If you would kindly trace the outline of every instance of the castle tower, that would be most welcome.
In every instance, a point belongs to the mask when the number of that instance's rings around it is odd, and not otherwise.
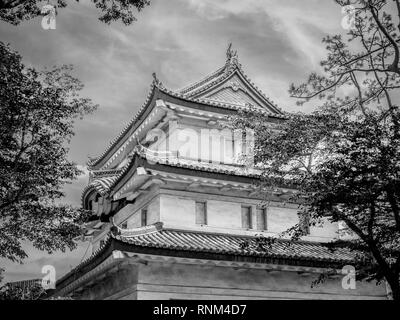
[[[326,222],[321,226],[310,227],[307,236],[294,244],[278,235],[299,222],[298,204],[289,202],[290,195],[296,191],[286,186],[261,193],[257,186],[261,173],[252,161],[253,132],[232,130],[226,127],[229,116],[251,109],[268,116],[271,127],[287,118],[287,114],[269,99],[244,73],[237,54],[229,45],[224,65],[206,77],[180,90],[174,91],[167,89],[155,75],[148,95],[143,105],[123,130],[98,157],[89,161],[90,180],[82,195],[83,207],[93,211],[93,216],[87,226],[86,236],[93,244],[92,255],[57,282],[56,295],[67,295],[83,299],[225,299],[239,298],[330,299],[356,298],[365,299],[386,298],[384,286],[357,282],[356,290],[346,290],[342,285],[341,267],[352,263],[354,254],[345,248],[332,252],[323,244],[337,237],[338,224]],[[328,270],[333,271],[323,285],[311,288],[312,281]],[[269,240],[260,248],[259,236]]]

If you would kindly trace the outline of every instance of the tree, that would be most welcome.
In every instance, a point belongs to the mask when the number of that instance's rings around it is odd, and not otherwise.
[[[68,205],[61,204],[59,200],[63,195],[62,188],[65,183],[75,178],[81,173],[77,166],[67,158],[68,151],[67,144],[74,133],[73,126],[76,119],[94,111],[96,107],[90,99],[80,97],[79,92],[83,86],[77,79],[70,75],[71,67],[67,66],[55,67],[49,70],[40,71],[24,66],[20,56],[0,41],[0,256],[15,261],[20,261],[27,256],[21,245],[21,241],[28,240],[39,250],[46,250],[50,253],[55,250],[73,249],[76,245],[73,239],[80,234],[81,223],[86,219],[87,212]]]
[[[292,84],[289,91],[292,97],[296,98],[300,106],[309,101],[320,103],[312,113],[306,114],[300,112],[288,115],[288,120],[273,126],[269,125],[265,116],[254,110],[243,112],[232,118],[232,125],[236,128],[251,127],[256,133],[255,160],[264,170],[260,189],[266,190],[289,183],[296,186],[298,192],[291,198],[301,204],[300,215],[307,218],[285,232],[295,240],[305,235],[304,221],[308,221],[311,226],[327,220],[344,224],[342,235],[352,236],[345,240],[337,240],[329,244],[333,248],[344,245],[354,250],[356,254],[355,265],[358,277],[380,281],[384,279],[389,283],[394,300],[400,300],[399,274],[400,270],[400,146],[399,108],[400,68],[399,62],[400,0],[390,2],[383,0],[357,0],[351,1],[335,0],[341,7],[351,5],[354,23],[345,40],[339,35],[325,37],[323,41],[328,52],[327,58],[321,62],[322,71],[311,74],[306,82],[297,86]],[[389,11],[395,12],[395,22]]]
[[[13,286],[10,284],[6,284],[0,287],[0,301],[3,300],[38,300],[45,296],[46,291],[43,288],[39,282],[29,287],[24,288],[20,286]]]
[[[90,0],[100,12],[99,20],[105,23],[109,24],[114,21],[122,21],[125,25],[129,25],[136,20],[132,10],[141,11],[146,6],[150,4],[150,0],[117,0],[113,1],[107,0]],[[41,15],[43,1],[37,0],[0,0],[0,19],[11,24],[17,25],[22,21],[31,19]],[[67,1],[63,0],[55,0],[55,6],[60,9],[67,7]]]

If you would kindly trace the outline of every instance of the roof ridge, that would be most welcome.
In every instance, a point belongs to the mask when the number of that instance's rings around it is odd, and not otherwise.
[[[265,236],[261,232],[259,235],[255,234],[256,235],[235,234],[219,232],[208,231],[202,230],[189,230],[177,227],[163,227],[161,231],[169,231],[181,233],[192,233],[209,235],[214,236],[234,237],[237,238],[248,238],[252,239],[259,238],[272,239],[280,242],[291,243],[307,244],[317,246],[326,246],[326,243],[324,242],[308,240],[295,240],[278,237]]]
[[[181,94],[185,94],[190,91],[194,89],[196,87],[201,85],[205,83],[217,75],[218,74],[223,72],[226,67],[226,64],[223,64],[225,65],[219,68],[215,71],[209,74],[201,79],[182,88],[175,91]]]
[[[150,86],[150,88],[149,93],[148,93],[144,102],[135,114],[127,123],[117,136],[115,138],[111,140],[106,148],[101,154],[94,158],[89,160],[87,163],[88,167],[92,167],[97,164],[112,148],[117,141],[128,131],[132,124],[134,124],[139,118],[145,110],[152,97],[155,88],[159,88],[161,86],[163,87],[161,83],[159,83],[156,77],[154,72],[153,76],[154,78]]]
[[[106,148],[101,154],[94,158],[90,158],[87,162],[88,167],[90,168],[97,164],[115,145],[115,143],[127,133],[131,127],[140,117],[146,109],[154,93],[154,89],[156,88],[163,92],[174,92],[169,89],[160,81],[155,72],[152,72],[153,80],[150,86],[149,94],[148,93],[144,102],[135,114],[127,123],[123,128],[118,135],[111,140]],[[103,169],[106,170],[108,169]]]
[[[234,52],[232,49],[232,43],[229,43],[226,53],[226,61],[224,65],[213,72],[209,74],[203,78],[193,83],[188,85],[181,89],[177,90],[178,93],[183,94],[187,94],[190,90],[191,92],[194,88],[198,87],[207,82],[214,77],[218,75],[218,76],[222,73],[228,74],[232,72],[235,68],[236,67],[241,68],[241,65],[238,60],[238,55],[236,49]]]

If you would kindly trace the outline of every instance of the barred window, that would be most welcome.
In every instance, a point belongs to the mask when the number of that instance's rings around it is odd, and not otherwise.
[[[251,206],[242,206],[242,211],[241,209],[242,215],[242,228],[249,229],[253,228],[252,227]]]
[[[206,202],[196,202],[196,224],[207,225],[207,207]]]
[[[141,226],[146,226],[147,224],[147,209],[142,209],[141,212]]]
[[[266,208],[258,208],[257,211],[257,229],[260,230],[267,230],[267,212]]]

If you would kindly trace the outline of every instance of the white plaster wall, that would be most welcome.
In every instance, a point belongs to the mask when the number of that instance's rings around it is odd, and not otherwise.
[[[141,210],[147,208],[147,218],[148,224],[152,224],[156,222],[160,221],[160,200],[158,195],[153,192],[140,197],[134,204],[128,204],[117,213],[114,217],[114,224],[121,226],[125,222],[127,222],[127,228],[136,228],[141,226]]]
[[[310,227],[310,236],[321,237],[333,238],[338,237],[338,223],[336,222],[331,222],[326,218],[324,218],[321,225],[314,226]]]
[[[186,119],[183,123],[170,122],[168,137],[168,143],[165,139],[165,136],[158,142],[151,146],[152,149],[159,151],[169,151],[174,152],[179,151],[180,157],[196,160],[219,162],[234,164],[242,148],[241,143],[241,135],[233,135],[231,130],[219,128],[212,128],[204,121],[195,121]],[[232,140],[235,141],[234,146]]]
[[[190,230],[197,230],[209,232],[224,232],[232,234],[245,234],[251,235],[262,232],[257,230],[256,209],[257,200],[251,199],[232,197],[218,197],[220,196],[192,192],[187,194],[179,192],[172,194],[154,191],[138,199],[134,204],[130,204],[123,208],[114,218],[116,225],[122,225],[126,220],[128,223],[128,228],[134,228],[141,227],[141,210],[147,207],[147,218],[148,224],[153,224],[160,221],[167,227],[175,227]],[[296,205],[275,203],[267,207],[267,230],[261,231],[270,237],[287,230],[298,222],[298,210]],[[333,238],[337,237],[338,224],[326,222],[321,226],[310,227],[310,235],[304,238],[305,240],[316,241],[329,241]],[[207,201],[207,225],[197,225],[195,222],[195,201]],[[252,210],[252,229],[246,230],[242,228],[241,213],[241,209],[242,205],[251,206]]]
[[[185,198],[181,197],[165,195],[161,195],[160,199],[161,211],[161,221],[171,226],[186,227],[195,226],[195,205],[196,199]],[[237,202],[233,202],[212,200],[207,200],[207,224],[211,227],[215,227],[241,229],[241,204]]]
[[[191,199],[182,198],[174,196],[160,195],[160,220],[165,223],[171,225],[181,227],[190,226],[195,224],[195,201]]]
[[[147,209],[147,223],[148,225],[153,224],[159,221],[160,221],[160,199],[161,198],[158,197],[154,198],[149,202],[142,205],[134,211],[132,215],[127,219],[128,229],[141,227],[141,213],[143,209]]]
[[[230,228],[242,228],[241,219],[241,205],[237,203],[228,202],[224,201],[218,201],[212,200],[207,202],[208,225],[211,226]]]
[[[267,230],[270,232],[275,232],[277,233],[285,231],[291,227],[293,227],[298,221],[297,209],[289,208],[277,207],[269,206],[267,209]]]
[[[166,227],[175,227],[190,230],[197,230],[209,232],[221,232],[242,234],[257,233],[261,232],[257,230],[256,211],[256,205],[252,203],[243,202],[233,199],[230,201],[214,200],[207,200],[202,196],[197,196],[188,197],[173,195],[161,194],[159,203],[160,219]],[[298,209],[291,207],[282,207],[274,206],[267,207],[267,230],[262,231],[269,236],[273,236],[287,230],[291,227],[298,223]],[[338,236],[337,232],[338,228],[337,223],[331,223],[327,220],[321,225],[310,228],[310,234],[304,238],[305,240],[316,241],[329,241]],[[207,225],[196,225],[195,220],[195,201],[206,201],[207,205]],[[246,230],[242,228],[241,213],[241,209],[242,205],[251,206],[252,210],[252,229]],[[135,220],[140,224],[140,214]]]

